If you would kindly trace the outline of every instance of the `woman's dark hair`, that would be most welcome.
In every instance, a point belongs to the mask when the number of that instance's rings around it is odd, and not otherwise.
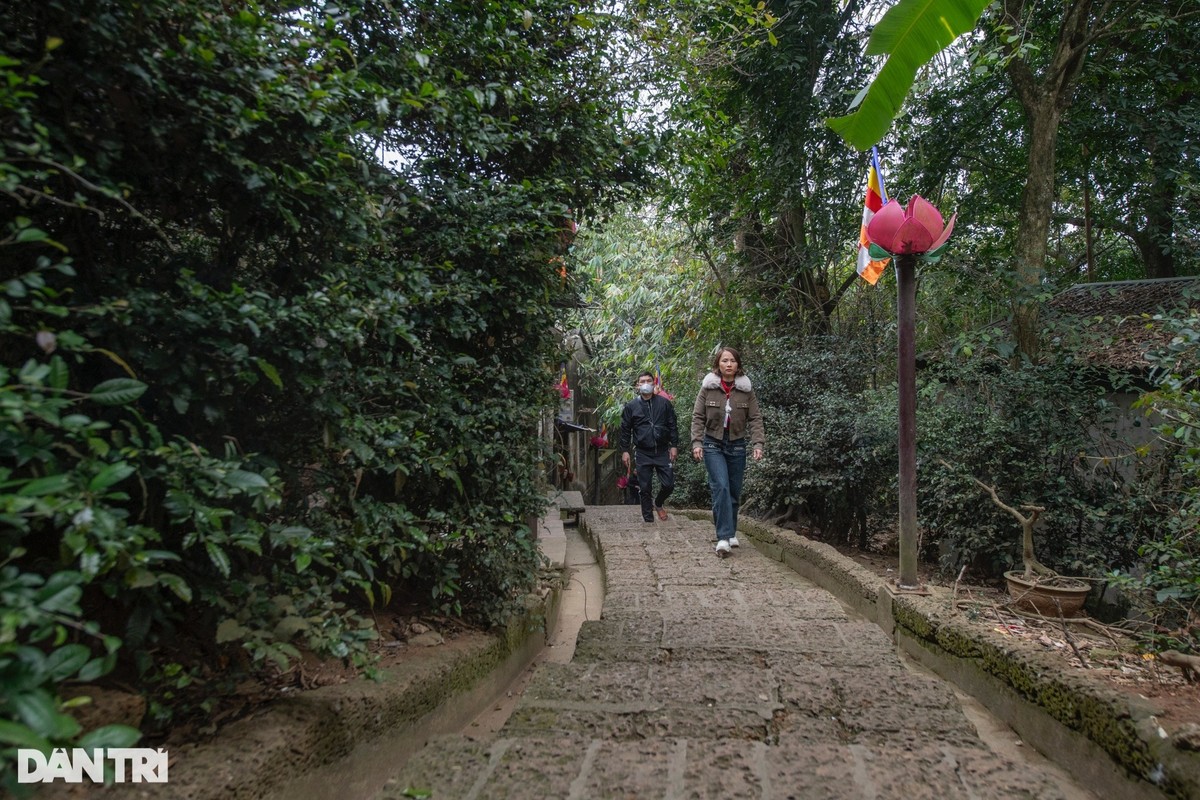
[[[717,351],[714,357],[712,368],[713,373],[720,375],[720,360],[723,354],[727,352],[731,354],[736,361],[738,366],[736,374],[738,376],[746,374],[742,368],[742,359],[738,350],[732,347],[720,347]]]

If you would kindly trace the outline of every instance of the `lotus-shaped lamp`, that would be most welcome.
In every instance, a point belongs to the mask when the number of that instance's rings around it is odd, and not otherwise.
[[[956,213],[945,226],[941,213],[929,202],[918,195],[913,195],[906,207],[894,200],[887,203],[873,216],[867,227],[870,257],[874,260],[903,255],[916,255],[924,262],[937,263],[953,230]]]

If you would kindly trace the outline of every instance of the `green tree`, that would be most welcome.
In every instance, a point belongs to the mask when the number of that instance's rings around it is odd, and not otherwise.
[[[1200,41],[1200,19],[1168,16],[1164,8],[1161,17],[1143,28],[1122,33],[1099,51],[1082,77],[1081,95],[1096,101],[1082,104],[1065,121],[1060,157],[1064,165],[1062,183],[1070,188],[1070,205],[1055,215],[1077,228],[1074,256],[1063,266],[1094,280],[1116,277],[1166,278],[1200,272],[1200,261],[1185,243],[1200,235],[1200,221],[1196,220],[1196,174],[1200,173],[1200,163],[1194,146],[1200,125],[1200,65],[1196,51]],[[1080,242],[1086,225],[1093,234],[1092,260],[1088,263],[1086,243]],[[1086,209],[1081,199],[1087,191],[1089,202]]]
[[[829,331],[838,305],[853,282],[853,260],[866,163],[824,125],[823,120],[842,99],[841,90],[863,69],[858,41],[863,29],[861,4],[780,2],[761,4],[769,26],[749,26],[742,38],[728,44],[713,32],[726,30],[733,23],[719,16],[694,18],[695,37],[710,44],[697,59],[699,69],[681,75],[685,87],[672,107],[672,138],[676,159],[667,196],[671,209],[714,251],[736,252],[724,279],[730,283],[734,269],[741,280],[754,282],[753,295],[773,302],[777,319],[815,331]]]
[[[572,254],[579,268],[581,309],[566,318],[566,324],[584,334],[594,354],[583,367],[592,391],[605,399],[601,413],[612,427],[617,423],[620,406],[631,396],[631,384],[639,371],[660,369],[665,389],[683,399],[695,394],[700,376],[709,365],[711,350],[720,343],[761,344],[767,316],[762,307],[740,301],[737,290],[726,282],[724,266],[715,260],[721,256],[696,251],[696,238],[678,221],[626,210],[596,224],[585,222]]]
[[[985,20],[984,58],[976,63],[985,70],[991,58],[1007,77],[1023,117],[1024,185],[1017,213],[1013,253],[1014,290],[1011,301],[1015,335],[1021,354],[1035,359],[1039,348],[1039,310],[1046,277],[1050,240],[1059,200],[1059,143],[1064,117],[1073,106],[1091,58],[1111,59],[1113,46],[1128,50],[1135,41],[1152,62],[1170,30],[1188,22],[1190,16],[1162,3],[1137,1],[1099,4],[1084,0],[1053,9],[1030,7],[1021,0],[1002,3],[996,15]],[[1149,216],[1162,215],[1174,219],[1173,196],[1164,207],[1161,199]],[[1182,155],[1178,147],[1159,154],[1169,159]],[[1142,147],[1151,146],[1153,136],[1139,137]],[[1092,152],[1111,146],[1110,141],[1088,148]],[[1130,84],[1140,80],[1131,75]]]
[[[0,497],[8,512],[0,538],[7,607],[28,610],[5,620],[0,645],[0,712],[5,744],[67,742],[80,731],[44,712],[62,680],[95,680],[114,665],[127,681],[151,681],[171,654],[199,673],[223,656],[235,671],[286,663],[300,647],[361,662],[374,631],[362,611],[397,594],[426,607],[495,622],[517,607],[537,575],[538,553],[523,521],[542,508],[535,420],[553,401],[549,363],[558,361],[553,322],[569,291],[556,265],[571,214],[617,202],[647,180],[654,139],[623,110],[631,86],[611,66],[615,51],[632,41],[603,8],[563,2],[262,3],[207,0],[46,0],[6,16],[0,66],[0,244],[5,250],[0,342],[7,409],[0,438],[9,457]],[[53,637],[73,648],[54,656]],[[208,694],[227,676],[210,674]]]

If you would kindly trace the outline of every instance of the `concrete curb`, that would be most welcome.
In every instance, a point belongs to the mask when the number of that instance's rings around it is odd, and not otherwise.
[[[830,592],[887,631],[905,653],[976,698],[1027,741],[1085,785],[1114,800],[1154,797],[1200,798],[1200,756],[1188,735],[1168,737],[1157,722],[1153,701],[1138,702],[1083,673],[1065,672],[1055,658],[1016,639],[973,626],[952,614],[945,599],[896,592],[882,579],[832,548],[791,531],[756,521],[741,519],[738,530],[760,550]],[[709,518],[709,512],[687,512],[692,518]]]

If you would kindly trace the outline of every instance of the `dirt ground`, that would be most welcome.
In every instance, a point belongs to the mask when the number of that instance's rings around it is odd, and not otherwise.
[[[303,659],[284,671],[269,669],[244,679],[235,686],[221,688],[218,681],[198,683],[196,696],[202,696],[213,705],[207,714],[197,712],[179,714],[167,730],[154,737],[150,744],[169,748],[210,739],[221,728],[279,699],[331,685],[370,678],[370,673],[346,661],[335,659],[322,659],[306,652]],[[370,670],[385,673],[389,669],[427,656],[431,648],[465,646],[472,638],[486,636],[485,632],[453,618],[419,614],[410,608],[394,607],[375,610],[374,616],[380,637],[368,646],[375,659]],[[95,709],[102,715],[105,709]]]
[[[918,576],[923,584],[943,587],[955,593],[957,607],[965,620],[1004,635],[1018,638],[1057,655],[1063,669],[1077,671],[1089,678],[1102,681],[1122,692],[1149,699],[1164,710],[1157,719],[1169,735],[1187,725],[1200,725],[1200,684],[1187,681],[1178,668],[1162,664],[1154,655],[1141,651],[1132,637],[1115,627],[1102,624],[1085,616],[1067,623],[1018,612],[1011,607],[1007,591],[998,587],[960,584],[955,591],[953,581],[942,580],[921,569]],[[836,547],[841,553],[884,578],[893,579],[898,566],[898,557],[865,552],[849,547]]]

